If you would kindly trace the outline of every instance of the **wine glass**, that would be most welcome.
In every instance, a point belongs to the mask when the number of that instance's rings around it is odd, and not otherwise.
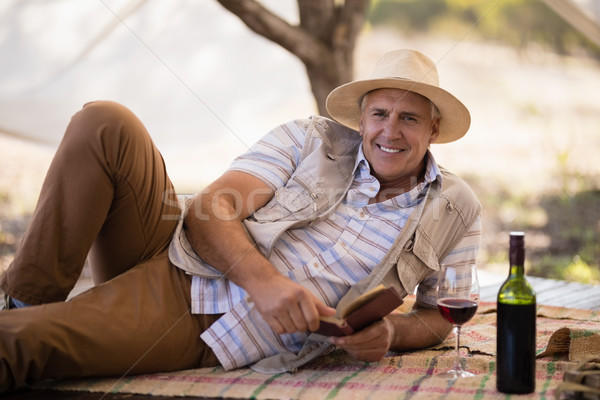
[[[460,265],[442,265],[438,275],[437,296],[437,306],[443,318],[452,323],[455,331],[456,343],[456,355],[455,364],[453,368],[437,376],[448,379],[455,379],[461,377],[467,377],[474,376],[474,374],[463,369],[461,365],[460,352],[460,334],[461,326],[472,318],[477,310],[479,299],[479,285],[477,275],[477,269],[475,264],[464,264]]]

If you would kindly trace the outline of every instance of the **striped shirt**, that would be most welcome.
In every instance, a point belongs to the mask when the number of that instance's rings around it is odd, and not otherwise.
[[[381,188],[379,182],[371,175],[369,165],[361,149],[356,162],[353,182],[344,200],[331,216],[310,226],[287,231],[277,240],[269,260],[281,273],[310,290],[327,305],[335,306],[352,285],[365,278],[387,253],[413,210],[423,200],[429,183],[442,178],[433,156],[429,153],[424,182],[408,192],[383,202],[368,204]],[[307,332],[279,335],[272,331],[241,288],[227,279],[215,280],[194,276],[192,283],[192,313],[225,313],[220,319],[200,336],[211,347],[225,369],[238,368],[283,351],[299,352],[307,336]],[[260,179],[275,190],[284,186],[298,163],[304,132],[300,129],[280,129],[271,132],[246,153],[235,160],[230,169],[248,173]],[[478,219],[455,249],[450,252],[443,262],[462,263],[475,260],[479,246],[480,228]],[[426,307],[436,307],[436,276],[432,274],[417,287],[417,302]]]

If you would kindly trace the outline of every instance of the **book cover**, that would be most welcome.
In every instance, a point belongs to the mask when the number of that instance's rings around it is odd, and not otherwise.
[[[359,331],[387,315],[402,304],[403,300],[394,288],[379,285],[373,289],[359,296],[347,305],[341,312],[341,318],[337,317],[321,316],[320,323],[319,329],[315,333],[327,336],[345,336]]]

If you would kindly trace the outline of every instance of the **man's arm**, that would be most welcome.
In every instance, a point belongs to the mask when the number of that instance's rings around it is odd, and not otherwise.
[[[342,348],[355,358],[365,361],[380,361],[388,350],[403,351],[426,348],[441,343],[451,331],[452,325],[442,317],[437,309],[422,308],[415,305],[409,314],[390,314],[382,320],[351,336],[332,338],[332,343]]]
[[[246,291],[265,320],[276,333],[289,333],[318,328],[319,315],[331,315],[336,312],[324,304],[308,290],[280,274],[272,264],[261,254],[247,235],[242,221],[268,202],[273,196],[273,191],[259,179],[242,172],[228,171],[194,198],[185,219],[186,234],[195,252],[206,262],[223,273],[228,278]]]
[[[392,342],[390,348],[392,350],[401,351],[419,349],[436,345],[444,341],[452,329],[452,324],[443,318],[441,314],[437,308],[423,308],[415,305],[409,314],[391,314],[389,318],[393,321],[394,327],[394,333]]]

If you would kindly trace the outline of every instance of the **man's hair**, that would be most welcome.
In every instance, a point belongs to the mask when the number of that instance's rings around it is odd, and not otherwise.
[[[431,109],[431,116],[432,120],[438,119],[441,118],[441,114],[438,108],[433,101],[419,94],[419,95],[423,97],[430,103]],[[366,102],[368,95],[373,91],[370,91],[366,93],[360,98],[359,102],[361,113],[365,111],[364,110],[366,106]],[[419,93],[413,92],[417,94]]]

